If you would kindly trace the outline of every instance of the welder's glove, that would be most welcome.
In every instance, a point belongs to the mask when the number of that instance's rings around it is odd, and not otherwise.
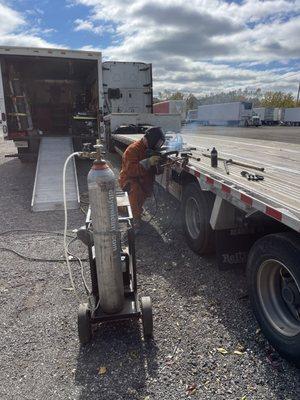
[[[154,166],[158,165],[158,164],[160,160],[160,156],[154,156],[156,155],[152,156],[149,158],[149,162],[150,166]]]
[[[158,165],[160,158],[160,156],[152,156],[150,157],[140,161],[140,164],[147,170],[148,170],[152,167]]]

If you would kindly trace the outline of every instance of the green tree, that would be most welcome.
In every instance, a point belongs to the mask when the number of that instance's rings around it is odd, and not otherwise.
[[[183,100],[185,96],[185,94],[179,91],[173,92],[172,92],[169,90],[166,89],[162,92],[158,92],[158,95],[159,101],[170,100]]]
[[[295,107],[295,99],[292,93],[285,93],[281,91],[269,91],[264,94],[264,95],[261,102],[261,105],[265,107],[275,107],[284,108]]]
[[[196,109],[198,106],[198,99],[191,93],[187,95],[186,100],[186,107],[187,111],[190,110]]]
[[[178,91],[173,93],[169,96],[168,100],[183,100],[184,98],[184,94],[181,92]]]

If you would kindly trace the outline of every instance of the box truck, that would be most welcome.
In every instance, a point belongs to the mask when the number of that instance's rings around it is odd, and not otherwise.
[[[100,136],[104,137],[104,115],[112,112],[139,113],[150,114],[152,110],[152,77],[151,64],[131,62],[102,62],[101,53],[97,52],[56,49],[30,48],[0,46],[0,107],[3,136],[7,140],[13,140],[19,153],[7,155],[11,157],[17,156],[22,161],[37,161],[35,180],[31,206],[34,211],[61,209],[63,204],[62,193],[62,171],[65,159],[74,151],[81,150],[83,143],[92,143]],[[68,192],[68,208],[77,208],[79,203],[78,188],[75,163],[71,163],[67,178],[69,187]]]
[[[151,113],[152,107],[152,73],[150,64],[130,62],[102,62],[100,52],[81,51],[53,49],[6,47],[1,46],[0,51],[0,104],[3,134],[4,138],[15,142],[20,160],[33,160],[37,158],[40,139],[47,136],[71,136],[75,149],[81,148],[82,142],[93,141],[98,135],[102,116],[110,112],[138,112]]]

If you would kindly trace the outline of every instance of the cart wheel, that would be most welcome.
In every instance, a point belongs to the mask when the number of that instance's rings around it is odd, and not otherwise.
[[[84,345],[88,343],[91,339],[92,334],[90,316],[90,311],[87,303],[85,303],[79,305],[78,316],[78,330],[79,340],[82,345]]]
[[[148,295],[147,297],[142,297],[141,300],[141,304],[142,318],[143,328],[144,338],[151,338],[153,335],[153,325],[152,304],[151,299]]]

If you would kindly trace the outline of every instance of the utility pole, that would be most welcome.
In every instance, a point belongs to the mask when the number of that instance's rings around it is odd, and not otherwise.
[[[296,106],[298,105],[300,92],[300,81],[299,84],[298,91],[297,95]]]

